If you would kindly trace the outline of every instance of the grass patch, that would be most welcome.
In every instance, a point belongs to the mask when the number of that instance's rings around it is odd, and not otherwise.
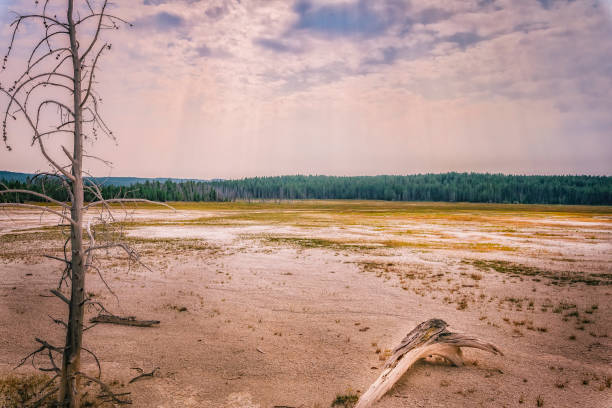
[[[174,238],[146,238],[134,236],[124,236],[119,241],[127,244],[138,245],[145,245],[149,244],[163,246],[167,249],[186,250],[218,250],[220,248],[209,243],[203,240],[196,239]]]
[[[0,236],[0,245],[18,243],[36,241],[51,241],[55,240],[66,239],[69,230],[65,229],[63,234],[61,227],[54,227],[50,228],[46,228],[39,228],[24,230],[19,232],[2,234]]]
[[[469,264],[481,270],[486,271],[493,270],[500,273],[516,276],[544,277],[560,283],[583,283],[594,286],[601,285],[608,285],[612,284],[612,274],[593,274],[589,275],[580,272],[560,271],[552,271],[502,260],[488,260],[473,259],[469,260],[463,260],[463,263]]]
[[[0,377],[0,408],[22,408],[27,407],[50,408],[61,408],[57,401],[57,393],[52,391],[57,388],[58,380],[51,382],[51,378],[45,374],[16,375],[12,374]],[[95,397],[100,393],[97,389],[97,385],[89,381],[84,381],[81,398],[81,406],[84,408],[92,408],[113,407],[116,405],[109,402],[105,402]],[[116,381],[114,381],[109,384],[113,386],[120,384]]]
[[[40,399],[45,394],[40,395],[45,385],[49,383],[51,377],[41,374],[34,374],[25,376],[9,375],[0,379],[0,407],[5,408],[20,408],[31,405]],[[39,407],[56,407],[55,395],[50,395],[40,401]]]
[[[386,240],[379,243],[388,248],[400,248],[404,247],[415,248],[438,249],[447,250],[463,250],[477,252],[506,251],[516,251],[516,248],[489,242],[455,242],[451,240],[447,242],[441,241],[410,241]]]
[[[180,211],[207,211],[217,213],[212,216],[189,219],[168,221],[162,225],[215,225],[220,226],[254,224],[270,224],[323,227],[331,225],[366,225],[372,227],[384,228],[396,221],[409,222],[420,222],[425,221],[444,224],[462,222],[498,225],[500,230],[514,233],[521,220],[512,220],[512,226],[504,225],[508,216],[517,216],[545,221],[553,217],[561,217],[581,221],[594,221],[596,217],[609,216],[612,212],[612,207],[598,206],[523,205],[486,204],[478,203],[399,202],[348,200],[295,200],[273,201],[257,201],[215,202],[175,202],[167,203]],[[126,210],[157,210],[163,212],[172,211],[158,205],[141,203],[127,205]],[[138,221],[123,223],[128,227],[159,225],[159,222]],[[419,231],[406,230],[398,234],[410,235],[423,233]]]
[[[352,408],[358,402],[359,396],[354,393],[350,392],[346,394],[337,395],[333,402],[332,401],[331,407]]]
[[[265,242],[277,245],[287,245],[307,249],[322,248],[334,250],[370,250],[378,247],[374,245],[367,245],[355,243],[348,241],[336,240],[332,240],[316,238],[292,237],[268,236],[263,237]]]

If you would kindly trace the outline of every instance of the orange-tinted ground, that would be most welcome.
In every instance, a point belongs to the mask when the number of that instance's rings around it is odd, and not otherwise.
[[[612,312],[612,209],[608,207],[580,207],[323,201],[319,202],[176,204],[177,212],[149,207],[115,213],[128,239],[151,270],[132,264],[129,268],[118,251],[100,254],[100,267],[117,298],[110,293],[93,270],[88,276],[88,293],[117,314],[162,320],[158,329],[99,325],[85,333],[85,346],[95,352],[102,363],[104,380],[118,382],[117,391],[130,391],[134,407],[270,407],[276,405],[299,407],[328,407],[337,395],[364,391],[379,374],[386,353],[419,322],[435,317],[445,319],[454,331],[470,332],[497,345],[506,355],[502,357],[467,350],[468,366],[458,368],[439,363],[418,363],[380,403],[380,407],[536,406],[538,397],[546,407],[612,407]],[[35,336],[60,345],[63,331],[47,316],[62,317],[67,310],[57,298],[45,297],[57,283],[62,265],[40,255],[61,254],[62,234],[52,218],[33,211],[17,210],[0,214],[0,373],[9,374],[21,358],[36,348]],[[126,385],[137,374],[131,367],[160,368],[158,376]],[[28,364],[15,372],[33,373]],[[86,357],[87,369],[95,367]]]

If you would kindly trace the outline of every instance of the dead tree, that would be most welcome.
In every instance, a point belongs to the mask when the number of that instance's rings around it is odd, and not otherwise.
[[[103,306],[87,297],[85,289],[86,270],[94,268],[93,255],[96,250],[116,247],[126,251],[130,259],[137,259],[135,252],[125,245],[115,242],[101,244],[96,242],[91,220],[85,225],[85,215],[88,210],[100,209],[100,220],[112,219],[110,203],[147,200],[104,199],[98,187],[84,169],[84,159],[102,159],[86,154],[85,143],[103,135],[114,139],[113,134],[99,113],[101,98],[95,90],[97,68],[102,55],[111,49],[111,43],[101,41],[104,30],[115,30],[128,22],[110,13],[108,0],[36,0],[35,12],[16,15],[11,25],[12,35],[3,63],[3,76],[0,81],[0,94],[6,102],[2,123],[3,141],[10,152],[9,121],[20,121],[30,132],[32,145],[37,147],[48,163],[51,170],[40,175],[53,178],[64,187],[69,198],[65,203],[42,192],[9,189],[4,186],[0,194],[28,194],[47,201],[58,207],[42,207],[31,204],[3,203],[0,206],[16,206],[40,209],[58,216],[62,223],[69,227],[70,233],[64,245],[64,258],[56,258],[65,265],[58,289],[51,292],[69,306],[68,320],[53,319],[67,328],[64,347],[54,346],[43,340],[37,339],[41,347],[30,356],[42,353],[47,354],[51,366],[45,369],[52,372],[60,381],[57,391],[60,406],[75,408],[81,405],[81,383],[83,379],[101,384],[99,376],[93,377],[81,372],[81,351],[90,352],[83,347],[84,309],[90,305],[104,311]],[[26,25],[29,29],[39,27],[41,33],[28,52],[24,67],[7,83],[4,79],[10,70],[6,69],[13,53],[25,51],[21,45],[18,50],[20,29]],[[59,145],[56,138],[69,134],[73,146]],[[115,403],[123,401],[102,385],[104,395]],[[96,199],[88,204],[83,201],[85,191]],[[60,290],[64,282],[70,288],[66,295]],[[54,360],[61,357],[62,361],[58,366]],[[85,233],[89,243],[83,242]],[[57,148],[49,147],[54,142]]]
[[[380,376],[359,399],[355,408],[368,408],[372,406],[386,393],[390,390],[393,386],[414,363],[421,359],[434,355],[442,357],[456,366],[463,366],[463,360],[461,347],[467,347],[476,348],[496,354],[503,355],[500,350],[493,345],[475,337],[457,333],[453,333],[447,330],[447,323],[439,319],[431,319],[420,324],[408,334],[395,349],[392,355],[387,361]]]

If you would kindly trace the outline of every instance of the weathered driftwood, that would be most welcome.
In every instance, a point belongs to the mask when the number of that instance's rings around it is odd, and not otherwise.
[[[99,315],[90,319],[90,323],[105,323],[122,325],[142,327],[150,327],[156,325],[161,322],[157,320],[138,320],[132,316],[126,317],[122,317],[113,315],[103,314],[99,314]]]
[[[478,338],[458,333],[452,333],[447,330],[447,323],[440,319],[432,319],[420,324],[403,339],[386,363],[380,376],[361,397],[354,408],[369,408],[381,398],[402,376],[415,362],[423,358],[434,355],[443,357],[454,365],[459,366],[463,365],[463,361],[461,347],[469,347],[481,349],[496,354],[503,355],[503,353],[493,345]]]

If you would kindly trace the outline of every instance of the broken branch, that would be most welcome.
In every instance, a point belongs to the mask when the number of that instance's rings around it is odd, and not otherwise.
[[[103,323],[123,325],[141,327],[151,327],[160,324],[160,321],[156,320],[137,320],[134,316],[123,317],[105,314],[101,314],[97,316],[90,319],[90,323]]]
[[[142,373],[131,379],[128,384],[130,384],[139,380],[143,378],[149,377],[152,378],[160,368],[158,367],[157,367],[150,372],[148,373],[144,373],[142,369],[135,367],[137,368],[131,368],[138,371]]]

